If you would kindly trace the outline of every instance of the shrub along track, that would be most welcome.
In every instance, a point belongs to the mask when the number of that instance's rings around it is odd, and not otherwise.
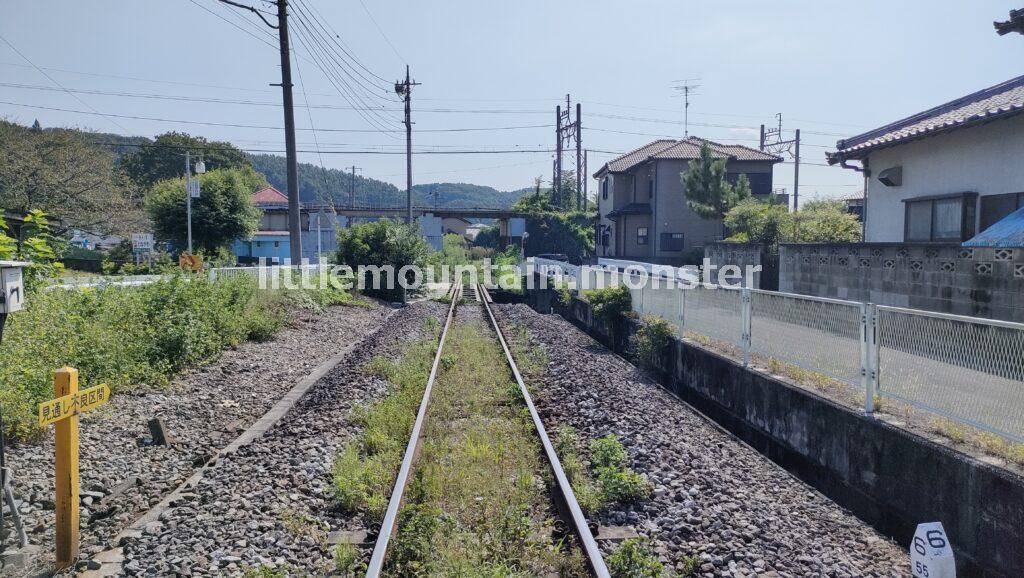
[[[571,424],[584,438],[596,439],[613,432],[624,442],[635,469],[647,476],[654,486],[653,496],[632,506],[611,508],[600,513],[600,523],[610,525],[629,524],[649,540],[663,562],[685,575],[724,576],[905,576],[910,568],[906,553],[834,503],[717,427],[643,375],[641,371],[615,355],[557,315],[541,315],[523,305],[496,306],[495,312],[501,326],[520,349],[543,348],[550,363],[539,379],[537,404],[549,429]]]
[[[109,404],[82,416],[80,429],[81,521],[81,550],[83,558],[102,550],[115,535],[189,476],[208,459],[263,414],[298,381],[344,345],[361,338],[379,327],[390,312],[383,308],[331,307],[320,313],[303,310],[294,311],[284,330],[267,342],[247,342],[224,352],[215,362],[178,376],[168,388],[142,386],[114,396]],[[53,566],[54,526],[53,438],[51,427],[46,439],[37,444],[24,444],[7,448],[7,459],[14,472],[14,485],[31,543],[39,547],[39,555],[27,572],[43,572]],[[175,442],[172,446],[156,446],[143,443],[151,436],[146,422],[155,416],[162,419]]]
[[[331,559],[324,541],[326,522],[316,516],[330,509],[329,472],[337,447],[351,436],[356,427],[347,420],[352,407],[382,394],[387,384],[362,372],[363,363],[375,355],[399,356],[409,341],[424,336],[423,319],[435,319],[443,308],[426,302],[394,312],[352,350],[344,361],[317,383],[268,433],[220,460],[208,470],[200,483],[136,536],[124,542],[123,572],[128,575],[210,575],[241,574],[243,567],[274,563],[309,569],[309,573],[319,575]],[[334,349],[359,338],[346,330],[328,338]],[[317,335],[307,335],[303,346],[308,348]]]

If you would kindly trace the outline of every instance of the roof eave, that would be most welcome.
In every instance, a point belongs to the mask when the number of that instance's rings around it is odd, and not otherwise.
[[[826,153],[826,158],[830,164],[836,164],[844,160],[862,160],[875,151],[914,142],[935,136],[946,134],[957,130],[982,126],[998,120],[1003,120],[1024,113],[1024,106],[1010,109],[995,114],[973,119],[960,123],[949,124],[935,129],[921,132],[917,134],[848,151],[838,150],[832,153]],[[839,140],[836,144],[841,148],[846,140]]]

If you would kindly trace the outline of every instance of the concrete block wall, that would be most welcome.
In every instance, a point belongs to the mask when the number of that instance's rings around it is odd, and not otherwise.
[[[715,242],[704,245],[704,255],[716,269],[716,274],[713,278],[713,282],[718,282],[717,274],[724,265],[735,265],[741,267],[741,272],[745,272],[747,266],[758,266],[764,268],[763,260],[766,249],[764,245],[753,243],[743,243]],[[752,288],[761,288],[762,276],[763,271],[754,274]]]
[[[995,319],[1024,322],[1024,248],[970,248],[950,244],[865,243],[861,244],[784,244],[780,246],[780,291]]]
[[[1024,575],[1024,477],[993,466],[912,433],[833,402],[765,374],[747,369],[730,359],[674,338],[654,370],[659,381],[681,398],[751,446],[903,546],[908,546],[918,523],[941,520],[954,547],[959,577],[1018,577]],[[637,320],[621,317],[612,328],[594,318],[590,304],[575,298],[568,306],[554,306],[560,314],[619,354],[626,355],[630,337],[641,326]]]

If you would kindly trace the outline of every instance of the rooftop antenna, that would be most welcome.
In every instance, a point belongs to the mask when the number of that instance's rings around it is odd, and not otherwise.
[[[700,85],[691,83],[701,80],[700,78],[688,78],[690,79],[675,80],[676,85],[674,89],[682,93],[684,100],[684,138],[688,138],[688,109],[690,105],[690,96],[697,94],[694,90],[700,87]]]

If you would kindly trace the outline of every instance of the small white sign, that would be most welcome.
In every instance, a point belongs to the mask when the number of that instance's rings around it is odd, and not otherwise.
[[[941,522],[919,524],[912,541],[910,548],[912,575],[916,578],[955,578],[956,572],[954,554]]]
[[[200,185],[200,181],[197,179],[189,179],[187,183],[187,189],[188,193],[191,198],[200,198],[200,194],[201,190]]]
[[[23,308],[25,295],[24,290],[22,271],[21,267],[5,267],[0,264],[0,298],[0,313],[7,314],[17,312]]]
[[[132,243],[133,249],[143,251],[152,251],[154,244],[154,239],[152,233],[132,233]]]

